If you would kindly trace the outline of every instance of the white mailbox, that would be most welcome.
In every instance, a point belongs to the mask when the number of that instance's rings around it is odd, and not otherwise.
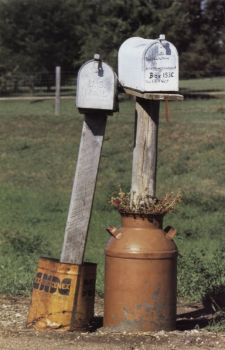
[[[118,77],[119,81],[122,86],[144,92],[166,92],[178,91],[179,71],[178,53],[174,45],[165,40],[165,35],[160,35],[159,39],[154,40],[150,39],[145,39],[138,37],[133,37],[126,40],[120,47],[118,57]]]
[[[76,104],[77,108],[82,109],[97,109],[101,110],[114,111],[118,109],[117,100],[117,79],[115,74],[111,67],[107,64],[103,62],[98,54],[94,54],[94,59],[89,61],[82,65],[78,73],[77,84]]]

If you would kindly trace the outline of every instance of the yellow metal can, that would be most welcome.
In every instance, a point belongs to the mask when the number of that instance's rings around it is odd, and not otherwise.
[[[43,258],[39,258],[38,267],[35,279],[34,278],[31,304],[29,310],[27,322],[27,327],[33,327],[37,329],[56,329],[71,330],[87,328],[94,315],[95,282],[96,280],[96,264],[90,263],[85,263],[81,265],[62,263],[55,259]]]

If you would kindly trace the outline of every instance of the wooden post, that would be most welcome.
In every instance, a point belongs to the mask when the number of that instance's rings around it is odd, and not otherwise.
[[[124,88],[124,92],[128,94],[136,97],[136,126],[135,141],[133,155],[132,175],[131,194],[131,201],[137,204],[139,198],[148,195],[154,197],[156,196],[156,184],[157,162],[158,129],[159,123],[159,113],[160,101],[177,100],[183,100],[183,96],[178,94],[158,93],[141,92],[126,88]]]
[[[82,265],[85,248],[92,206],[97,175],[101,152],[107,117],[105,113],[94,112],[85,115],[77,163],[71,198],[63,245],[60,262]]]
[[[58,116],[60,115],[60,106],[61,108],[60,93],[61,77],[61,67],[59,66],[57,66],[55,72],[55,85],[56,83],[55,92],[55,115]]]
[[[132,200],[136,203],[136,198],[145,195],[155,196],[156,188],[156,179],[157,157],[157,150],[159,115],[159,101],[148,101],[141,98],[136,98],[136,136],[135,145],[133,153],[132,178],[131,192]]]

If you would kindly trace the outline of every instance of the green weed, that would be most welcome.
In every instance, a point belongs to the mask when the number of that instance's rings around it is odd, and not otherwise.
[[[180,296],[188,298],[188,299],[197,301],[202,300],[207,300],[207,296],[212,295],[219,286],[225,285],[225,276],[224,272],[225,266],[225,250],[219,248],[209,257],[207,252],[205,249],[199,250],[193,247],[193,251],[185,252],[178,260],[178,291]]]

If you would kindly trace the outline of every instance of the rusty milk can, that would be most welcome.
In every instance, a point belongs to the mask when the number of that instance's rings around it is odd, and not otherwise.
[[[144,331],[173,330],[176,326],[176,281],[177,249],[173,239],[176,231],[171,228],[166,229],[166,233],[162,228],[162,216],[145,217],[128,215],[122,215],[122,227],[118,229],[110,226],[107,230],[112,235],[107,244],[105,250],[105,282],[104,305],[104,326],[111,327],[115,327],[121,330],[139,330]]]

